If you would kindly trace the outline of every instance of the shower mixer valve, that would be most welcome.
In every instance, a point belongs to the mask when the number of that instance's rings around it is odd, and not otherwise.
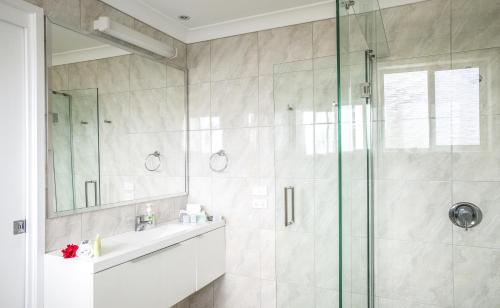
[[[477,226],[481,222],[482,218],[482,213],[481,209],[474,204],[467,202],[460,202],[455,204],[450,208],[449,213],[449,217],[453,224],[459,227],[464,228],[467,232],[471,228]]]

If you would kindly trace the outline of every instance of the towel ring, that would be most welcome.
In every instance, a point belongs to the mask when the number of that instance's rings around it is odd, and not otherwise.
[[[209,165],[210,169],[215,172],[223,172],[228,166],[229,159],[225,151],[223,150],[219,150],[218,152],[214,153],[210,156]],[[224,161],[223,165],[218,167],[216,165],[214,168],[214,161],[217,162],[217,156],[219,159],[223,157]]]
[[[160,157],[161,155],[159,151],[155,151],[147,156],[144,164],[145,168],[149,171],[156,171],[160,168],[161,164],[161,159]]]

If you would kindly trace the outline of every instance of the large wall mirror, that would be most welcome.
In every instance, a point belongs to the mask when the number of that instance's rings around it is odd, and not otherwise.
[[[122,49],[105,40],[81,34],[47,21],[48,108],[47,119],[48,216],[53,217],[72,213],[153,200],[185,194],[187,190],[187,154],[186,78],[185,71],[155,60],[150,57]]]

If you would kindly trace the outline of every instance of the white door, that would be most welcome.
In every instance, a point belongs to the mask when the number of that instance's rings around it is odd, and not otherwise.
[[[30,234],[14,234],[13,221],[26,219],[31,213],[38,211],[38,206],[45,206],[38,202],[38,185],[34,179],[39,169],[38,152],[37,124],[40,119],[37,115],[37,106],[41,97],[37,93],[40,86],[37,66],[38,57],[32,51],[40,52],[40,46],[33,43],[37,40],[33,30],[36,26],[40,11],[35,7],[19,1],[0,0],[0,171],[0,243],[1,247],[0,260],[0,307],[19,308],[35,305],[27,294],[32,295],[32,284],[29,280],[37,275],[31,272],[33,268],[31,235],[38,238],[39,234],[36,229],[39,224],[35,222]]]

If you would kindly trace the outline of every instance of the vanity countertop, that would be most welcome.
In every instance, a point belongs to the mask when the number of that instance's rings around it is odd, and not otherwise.
[[[54,251],[46,254],[46,262],[65,262],[68,267],[76,267],[88,273],[96,273],[129,261],[164,248],[225,226],[225,220],[194,224],[184,224],[174,221],[159,225],[154,228],[148,230],[137,232],[133,231],[102,239],[102,254],[100,257],[86,258],[79,258],[63,259],[60,250]]]

